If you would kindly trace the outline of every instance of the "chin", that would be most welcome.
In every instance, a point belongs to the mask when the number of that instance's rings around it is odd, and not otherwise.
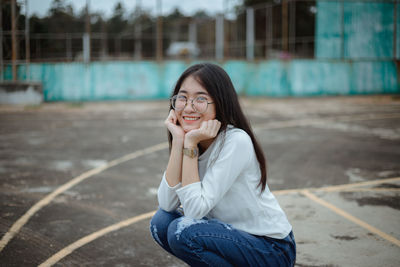
[[[182,127],[184,128],[183,129],[185,133],[190,132],[188,131],[194,130],[200,128],[200,125],[186,125]]]

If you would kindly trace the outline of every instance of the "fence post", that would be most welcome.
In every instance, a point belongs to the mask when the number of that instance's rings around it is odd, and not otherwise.
[[[192,21],[189,25],[189,41],[192,43],[197,44],[197,26],[196,22]]]
[[[216,31],[215,41],[216,39],[215,48],[215,55],[217,60],[223,60],[224,56],[224,18],[223,14],[217,14],[216,21]]]
[[[135,14],[136,12],[136,18],[134,28],[135,43],[134,48],[134,56],[135,60],[141,60],[142,48],[141,38],[142,40],[141,33],[142,29],[141,28],[141,2],[142,1],[138,0],[136,2],[136,9]]]
[[[83,57],[84,63],[89,63],[90,61],[90,35],[88,33],[84,33],[83,38]]]
[[[395,0],[393,4],[394,5],[393,21],[393,26],[394,24],[393,31],[393,58],[396,59],[397,59],[397,25],[397,0]]]
[[[68,61],[72,61],[72,49],[71,38],[71,34],[67,33],[66,36],[66,56]]]
[[[247,8],[246,11],[246,59],[249,60],[254,60],[254,9],[252,8]]]
[[[0,72],[1,78],[0,76],[0,81],[2,81],[4,80],[3,65],[3,34],[2,17],[2,6],[3,2],[4,1],[0,0]]]
[[[12,73],[13,81],[16,81],[17,79],[17,65],[16,60],[17,62],[17,39],[16,35],[17,27],[17,20],[16,15],[15,0],[11,0],[11,14],[12,34]]]
[[[192,21],[191,21],[189,25],[189,42],[193,44],[194,44],[195,47],[197,47],[197,26],[196,22]],[[191,57],[195,57],[198,55],[192,54],[191,53]]]
[[[90,61],[90,20],[89,1],[91,0],[86,0],[86,31],[84,35],[83,36],[83,58],[85,63],[89,63]]]
[[[269,56],[269,50],[272,49],[273,41],[273,19],[273,15],[272,8],[274,7],[270,5],[266,7],[266,41],[265,54],[265,58],[268,58]]]
[[[345,42],[344,37],[344,6],[344,2],[345,1],[341,0],[340,4],[341,14],[341,32],[341,40],[340,57],[342,59],[344,59]]]
[[[295,53],[296,49],[296,1],[291,1],[289,4],[289,39],[288,37],[289,43],[289,51],[293,54]]]
[[[287,0],[282,0],[282,50],[286,52],[288,51],[288,5]]]
[[[30,42],[29,29],[28,4],[28,0],[25,0],[25,44],[26,70],[26,80],[30,81]]]
[[[161,61],[163,58],[163,36],[162,17],[162,4],[161,0],[157,0],[157,8],[158,12],[157,21],[157,29],[156,34],[157,38],[156,39],[156,57],[157,61]]]

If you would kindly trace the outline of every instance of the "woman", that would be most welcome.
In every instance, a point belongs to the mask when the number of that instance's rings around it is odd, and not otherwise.
[[[159,209],[151,220],[150,227],[153,238],[164,249],[192,266],[294,266],[296,250],[291,226],[275,198],[271,193],[266,182],[266,163],[261,147],[256,140],[250,126],[241,109],[236,92],[227,73],[217,65],[205,63],[189,67],[178,80],[173,93],[169,115],[164,123],[169,131],[170,157],[158,191]]]

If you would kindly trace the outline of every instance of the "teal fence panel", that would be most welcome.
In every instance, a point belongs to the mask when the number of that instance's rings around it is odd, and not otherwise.
[[[360,2],[348,1],[344,0],[343,2],[329,1],[318,1],[317,6],[315,48],[315,54],[316,58],[347,59],[387,59],[398,58],[400,45],[399,33],[400,15],[399,5],[397,5],[397,17],[395,22],[395,6],[394,2],[370,2],[372,1]],[[393,46],[394,36],[396,37],[396,56],[394,52]],[[396,29],[395,24],[397,25],[396,36],[394,32],[395,28]]]
[[[290,96],[347,95],[362,94],[399,93],[398,70],[395,61],[380,61],[376,60],[366,61],[318,60],[274,60],[254,62],[234,60],[219,64],[228,72],[239,95],[254,96],[285,97]],[[30,65],[28,78],[24,64],[18,67],[18,80],[29,80],[43,82],[44,101],[86,101],[152,99],[164,99],[169,97],[177,80],[184,70],[195,62],[181,61],[166,61],[162,63],[147,61],[117,62],[94,62],[89,64],[79,63],[36,63]],[[11,80],[11,66],[6,67],[4,74],[5,79]]]

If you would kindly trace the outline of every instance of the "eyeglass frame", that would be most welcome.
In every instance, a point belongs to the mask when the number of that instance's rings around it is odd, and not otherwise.
[[[200,112],[195,108],[194,104],[194,100],[200,97],[200,96],[195,97],[197,98],[190,99],[185,96],[186,100],[186,102],[183,108],[178,110],[179,111],[185,109],[188,103],[188,101],[192,101],[191,102],[192,109],[201,114],[205,113],[207,111],[209,104],[214,104],[214,102],[210,102],[206,101],[207,105],[206,109],[202,112]],[[170,99],[171,106],[175,109],[173,110],[177,110],[174,106],[173,101],[173,99],[178,97],[178,94],[173,96]]]

